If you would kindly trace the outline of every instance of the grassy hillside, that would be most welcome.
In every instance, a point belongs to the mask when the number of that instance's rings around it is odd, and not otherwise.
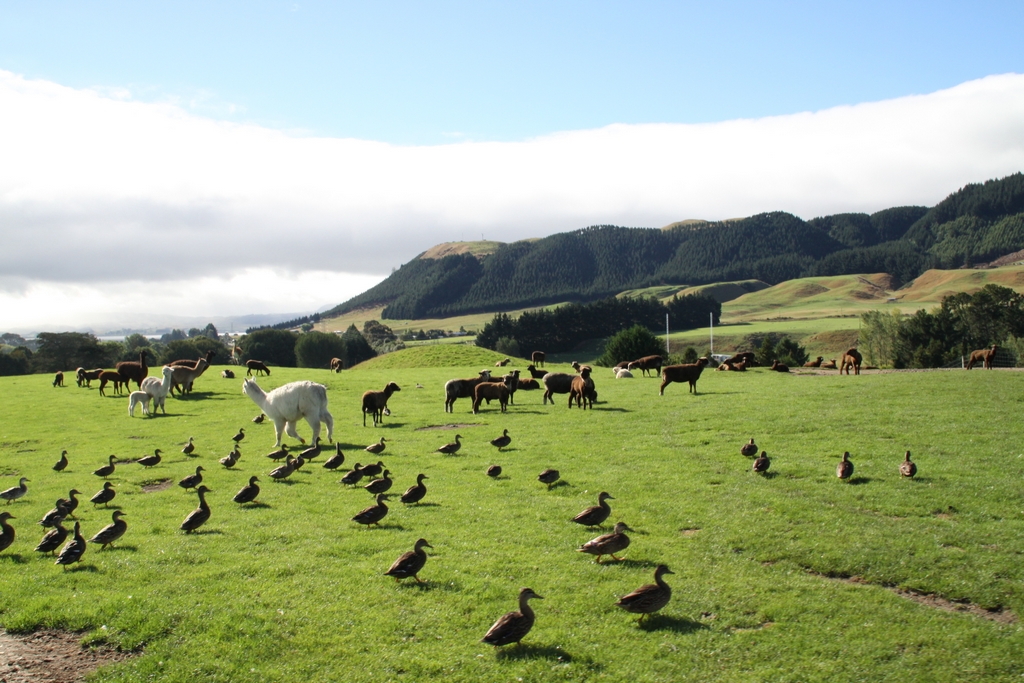
[[[43,375],[0,379],[6,408],[0,427],[0,487],[29,477],[29,495],[9,506],[18,537],[1,556],[0,626],[17,632],[43,626],[84,631],[86,641],[107,641],[142,654],[96,673],[99,681],[292,680],[384,681],[601,680],[661,681],[1010,680],[1024,675],[1024,634],[1015,618],[1024,607],[1024,519],[1019,482],[1023,472],[1020,373],[999,371],[878,374],[857,377],[781,375],[764,371],[704,374],[696,396],[675,384],[658,397],[656,380],[609,380],[604,370],[596,376],[601,402],[593,412],[541,405],[540,393],[521,393],[505,416],[493,406],[474,416],[460,399],[453,415],[442,412],[443,381],[478,370],[472,365],[459,368],[360,369],[343,372],[277,369],[260,383],[268,389],[299,378],[327,383],[337,438],[351,461],[370,460],[359,448],[386,436],[385,460],[401,493],[421,471],[429,476],[426,504],[406,508],[392,496],[382,528],[363,529],[348,519],[371,502],[367,492],[338,485],[339,474],[309,465],[282,484],[268,480],[273,427],[249,422],[257,412],[236,381],[206,374],[189,400],[169,399],[167,417],[129,419],[124,397],[99,398],[95,389],[54,389]],[[111,478],[130,530],[113,549],[89,548],[82,564],[66,572],[32,550],[42,531],[34,523],[73,485],[90,496],[102,482],[91,473],[110,453],[135,458],[162,448],[166,460],[151,471],[125,462]],[[612,517],[635,528],[625,561],[600,565],[573,550],[596,534],[568,521],[603,491],[612,493]],[[522,645],[497,652],[477,641],[498,616],[513,608],[521,585],[538,591],[537,624]],[[658,562],[670,565],[673,596],[666,609],[642,627],[614,605],[616,598],[649,581]],[[142,487],[190,473],[203,464],[213,515],[200,534],[184,535],[176,529],[197,499],[176,486],[147,493]],[[358,395],[389,380],[402,385],[383,428],[362,428]],[[432,544],[421,587],[382,576],[388,565],[422,536]],[[774,457],[771,478],[753,475],[737,448],[751,436]],[[261,507],[240,508],[229,500],[252,473],[262,477]],[[109,522],[110,512],[85,501],[78,513],[87,536]],[[244,424],[243,460],[230,472],[216,463]],[[458,422],[464,448],[453,458],[434,452],[456,432],[432,428]],[[906,448],[913,452],[921,473],[915,481],[900,480],[895,468]],[[835,480],[835,464],[848,449],[857,468],[851,484]],[[544,467],[560,468],[565,484],[548,490],[534,478]],[[487,443],[507,427],[513,438],[511,450],[500,454]],[[64,474],[49,470],[64,447],[72,464]],[[505,477],[491,481],[483,471],[492,462],[504,465]],[[197,440],[196,458],[178,452],[189,435]],[[967,421],[962,405],[976,408]]]
[[[462,367],[470,366],[480,368],[492,368],[497,361],[504,359],[505,355],[473,345],[463,344],[439,344],[435,343],[415,346],[368,360],[358,365],[356,369],[371,369],[376,370],[418,368]]]

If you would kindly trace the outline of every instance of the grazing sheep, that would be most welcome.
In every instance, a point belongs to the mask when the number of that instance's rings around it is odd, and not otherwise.
[[[139,362],[133,362],[129,361],[117,363],[115,367],[117,372],[121,375],[123,384],[128,387],[130,381],[135,381],[141,391],[143,380],[147,378],[148,374],[148,367],[146,363],[146,351],[144,350],[139,352]]]
[[[544,368],[546,355],[545,352],[539,351],[534,351],[531,355],[531,359],[532,363]]]
[[[61,387],[65,386],[64,383],[64,376],[62,371],[58,371],[55,375],[53,382],[53,386],[56,387],[60,386]]]
[[[535,366],[531,364],[526,368],[530,372],[533,379],[542,379],[548,372],[541,370],[537,370]]]
[[[121,386],[124,381],[126,388],[127,384],[119,373],[115,371],[102,370],[99,374],[98,378],[100,382],[99,390],[99,394],[105,396],[104,390],[107,383],[109,382],[113,383],[115,394],[121,394]]]
[[[653,355],[641,358],[628,364],[627,369],[631,371],[638,369],[642,370],[644,377],[648,376],[648,371],[653,371],[656,378],[659,375],[663,365],[663,358],[659,355]]]
[[[536,390],[540,389],[540,385],[537,379],[531,379],[520,379],[518,383],[517,389],[523,391]]]
[[[480,382],[475,385],[474,390],[473,412],[474,414],[479,412],[480,403],[485,399],[489,400],[494,399],[499,400],[501,412],[506,412],[508,402],[510,394],[509,387],[503,382]]]
[[[324,385],[307,381],[291,382],[266,394],[253,379],[245,379],[243,383],[243,392],[274,422],[277,448],[281,445],[282,430],[302,443],[306,442],[296,433],[296,423],[301,418],[306,419],[313,431],[313,444],[320,437],[321,422],[326,423],[328,440],[333,442],[333,418],[328,409],[327,389]]]
[[[142,415],[149,415],[149,407],[150,395],[144,391],[136,391],[130,393],[129,416],[133,418],[135,409],[140,403],[142,406]]]
[[[502,360],[495,363],[495,367],[505,367],[510,362],[510,358],[507,357]]]
[[[373,416],[373,423],[376,427],[379,421],[382,423],[388,401],[393,393],[400,391],[399,386],[393,382],[389,382],[382,391],[367,391],[362,396],[361,402],[363,417],[363,426],[366,427],[366,415],[369,411]]]
[[[80,388],[84,382],[87,388],[91,388],[91,380],[99,380],[99,375],[104,371],[101,367],[93,370],[86,370],[83,368],[78,368],[76,372],[76,382]]]
[[[491,381],[491,370],[481,370],[478,377],[465,379],[452,379],[445,383],[445,412],[454,412],[454,402],[459,398],[474,398],[474,390],[478,383]]]
[[[837,369],[837,367],[835,359],[832,359],[824,363],[819,367],[822,369]]]
[[[332,358],[330,364],[330,369],[336,373],[340,373],[343,368],[343,361],[339,358]]]
[[[998,348],[994,343],[990,349],[986,349],[976,350],[971,353],[969,360],[966,366],[967,371],[968,370],[972,369],[976,362],[982,361],[984,369],[992,369],[992,362]]]
[[[233,371],[229,369],[224,369],[221,374],[222,378],[230,379],[234,379],[236,377],[235,376]]]
[[[257,376],[265,373],[268,377],[270,374],[270,369],[262,361],[254,360],[249,360],[245,362],[247,368],[246,376],[250,377],[255,369]]]
[[[542,380],[545,386],[545,391],[542,403],[546,404],[550,400],[554,406],[553,394],[570,394],[572,382],[575,376],[567,373],[554,372],[545,374]]]
[[[190,392],[193,383],[209,366],[208,361],[204,358],[198,361],[194,367],[184,366],[177,366],[173,367],[171,395],[177,387],[183,399],[187,391]]]
[[[615,377],[616,379],[633,378],[634,376],[627,368],[623,367],[616,370]]]
[[[773,371],[784,373],[789,373],[789,368],[787,365],[780,363],[776,360],[774,360],[772,365],[770,369]]]
[[[519,386],[520,378],[519,380],[520,370],[515,370],[508,374],[503,376],[502,380],[509,389],[509,400],[510,404],[514,405],[514,395]]]
[[[851,348],[842,355],[839,374],[843,374],[844,370],[848,376],[851,367],[855,370],[854,374],[859,376],[862,362],[862,356],[856,348]]]
[[[803,367],[812,368],[820,368],[823,361],[823,357],[819,356],[814,361],[809,361],[803,365]]]
[[[594,382],[590,377],[591,373],[591,369],[586,366],[582,366],[580,374],[572,379],[568,402],[568,406],[570,410],[575,399],[577,406],[585,410],[589,406],[592,410],[594,400],[596,400],[596,392]]]
[[[662,368],[662,373],[663,379],[660,389],[660,395],[664,395],[664,390],[667,385],[673,382],[688,382],[690,391],[696,394],[696,384],[702,372],[703,368],[709,364],[708,358],[701,357],[696,363],[690,364],[683,364],[666,366]]]
[[[169,366],[164,366],[161,371],[163,379],[159,380],[155,377],[148,377],[144,379],[140,389],[154,399],[151,415],[155,415],[158,408],[162,408],[166,416],[165,399],[171,388],[172,378],[174,369]]]

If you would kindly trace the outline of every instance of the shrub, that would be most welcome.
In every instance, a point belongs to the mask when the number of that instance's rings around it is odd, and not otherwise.
[[[256,359],[274,365],[286,367],[295,367],[296,363],[295,352],[296,334],[285,330],[263,329],[251,333],[242,338],[240,346],[243,350],[243,360]]]
[[[300,336],[295,345],[295,356],[299,367],[314,368],[329,368],[332,358],[340,358],[345,361],[347,343],[338,335],[316,331],[310,331]]]
[[[631,361],[648,355],[660,355],[664,353],[664,346],[662,341],[643,325],[634,325],[634,326],[621,331],[607,340],[604,353],[596,362],[599,366],[611,367],[623,361]]]
[[[495,350],[500,353],[510,357],[521,357],[520,346],[517,340],[511,337],[501,337],[497,342],[495,346]]]

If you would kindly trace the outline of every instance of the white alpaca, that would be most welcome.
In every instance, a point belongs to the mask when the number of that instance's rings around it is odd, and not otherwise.
[[[150,376],[144,379],[141,386],[141,390],[153,398],[153,404],[152,415],[156,414],[158,408],[162,408],[166,416],[165,399],[172,386],[174,368],[165,365],[162,369],[163,381],[159,380],[155,377]]]
[[[634,377],[632,373],[627,369],[625,368],[621,368],[616,371],[616,379],[630,378]]]
[[[326,424],[328,440],[333,442],[333,418],[328,409],[326,386],[308,381],[291,382],[266,394],[254,380],[246,379],[243,383],[243,392],[274,422],[277,440],[276,446],[281,446],[282,432],[283,428],[288,435],[304,443],[306,442],[296,433],[296,423],[301,418],[305,418],[313,432],[313,444],[319,436],[321,429],[321,421]]]
[[[130,394],[129,414],[132,418],[134,415],[134,411],[137,405],[142,405],[142,415],[149,415],[149,407],[150,395],[144,391],[135,391]]]

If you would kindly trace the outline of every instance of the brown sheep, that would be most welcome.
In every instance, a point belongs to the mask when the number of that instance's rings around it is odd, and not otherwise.
[[[102,368],[91,370],[86,370],[83,368],[78,368],[76,372],[76,382],[80,388],[84,383],[87,388],[91,388],[91,381],[99,379],[99,375],[103,372]]]
[[[837,367],[835,359],[832,359],[824,363],[819,367],[822,369],[837,369]]]
[[[848,376],[851,367],[855,370],[854,374],[859,375],[863,358],[859,351],[855,348],[851,348],[842,355],[839,374],[843,374],[844,369]]]
[[[484,400],[496,399],[499,400],[501,412],[506,412],[508,402],[510,394],[509,387],[503,382],[480,382],[475,385],[474,390],[473,412],[474,414],[479,412],[480,403]]]
[[[823,361],[823,357],[819,356],[813,361],[809,361],[803,365],[803,367],[810,368],[820,368]]]
[[[142,382],[148,375],[148,369],[146,361],[146,351],[140,351],[138,362],[121,362],[116,364],[116,371],[123,377],[122,382],[127,388],[130,381],[136,381],[140,391]]]
[[[247,360],[245,363],[247,367],[246,377],[251,376],[255,369],[257,376],[264,373],[269,376],[271,374],[269,369],[264,362],[257,360]]]
[[[972,369],[976,362],[981,361],[985,369],[992,369],[992,362],[998,347],[994,343],[990,349],[986,349],[976,350],[971,353],[969,361],[966,366],[968,370]]]
[[[62,371],[58,371],[55,375],[53,382],[53,386],[56,387],[60,386],[61,387],[65,386],[64,383],[64,376]]]
[[[506,374],[502,379],[503,381],[509,389],[509,400],[510,404],[514,405],[514,395],[519,386],[520,378],[519,380],[520,370],[513,370],[510,374]]]
[[[523,379],[519,380],[517,389],[525,391],[532,390],[536,390],[540,389],[540,385],[537,379],[531,379]]]
[[[366,415],[369,411],[373,416],[373,423],[376,427],[379,421],[382,423],[384,414],[387,407],[387,403],[393,393],[400,391],[399,386],[393,382],[389,382],[382,391],[367,391],[362,396],[362,400],[363,426],[366,427]]]
[[[554,406],[553,394],[568,394],[571,390],[571,384],[574,376],[567,373],[557,373],[553,372],[545,375],[542,380],[545,387],[543,402],[545,404],[550,400]]]
[[[330,369],[336,373],[340,373],[343,368],[343,361],[339,358],[332,358],[330,362]]]
[[[103,370],[99,374],[98,378],[100,382],[99,390],[99,394],[105,396],[104,390],[107,383],[109,382],[113,383],[115,394],[121,394],[121,385],[124,384],[127,386],[127,382],[123,380],[122,376],[118,372],[114,371]]]
[[[234,379],[235,377],[234,373],[231,369],[226,369],[222,371],[222,377],[228,379]]]
[[[755,354],[752,352],[738,352],[724,362],[735,365],[741,362],[745,362],[747,367],[753,367],[755,362]]]
[[[745,371],[747,367],[746,361],[735,362],[730,359],[725,361],[716,368],[717,371]]]
[[[459,398],[473,398],[476,385],[482,382],[491,382],[491,370],[481,370],[478,377],[463,379],[452,379],[445,383],[445,412],[454,412],[454,402]]]
[[[584,365],[579,375],[572,378],[568,402],[568,406],[570,410],[575,399],[577,406],[585,410],[589,406],[592,410],[594,401],[596,398],[596,392],[594,382],[590,377],[591,369]]]
[[[662,372],[663,380],[660,389],[660,395],[664,395],[664,390],[667,385],[673,382],[688,382],[690,391],[696,395],[696,384],[702,372],[703,368],[709,364],[709,359],[701,357],[696,363],[690,364],[683,364],[666,366],[662,368]]]
[[[648,371],[653,371],[656,378],[659,375],[663,365],[663,358],[659,355],[653,355],[641,358],[628,364],[627,369],[631,371],[638,369],[643,370],[643,376],[648,376]]]
[[[507,357],[502,360],[495,363],[495,367],[504,367],[508,365],[511,359]]]
[[[531,359],[532,363],[544,368],[546,355],[545,352],[539,351],[534,351],[531,355]]]
[[[537,370],[535,365],[531,365],[527,366],[527,370],[531,373],[532,378],[537,379],[541,379],[548,373],[542,370]]]
[[[770,369],[777,372],[788,373],[790,368],[787,365],[780,363],[776,360],[774,360]]]

